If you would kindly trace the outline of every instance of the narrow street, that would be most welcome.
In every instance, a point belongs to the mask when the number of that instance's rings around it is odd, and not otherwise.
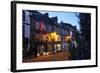
[[[70,59],[69,58],[69,54],[70,56],[69,52],[58,52],[54,54],[52,53],[47,54],[49,55],[43,55],[36,58],[33,57],[29,59],[23,61],[24,63],[31,62],[39,62],[52,61],[62,61]]]

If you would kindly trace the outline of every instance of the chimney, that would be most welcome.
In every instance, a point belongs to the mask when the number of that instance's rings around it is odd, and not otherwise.
[[[55,23],[59,22],[58,21],[57,15],[56,17],[52,17],[53,22]]]

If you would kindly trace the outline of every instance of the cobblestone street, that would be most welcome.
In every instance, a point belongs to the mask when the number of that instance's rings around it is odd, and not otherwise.
[[[31,62],[39,62],[52,61],[61,61],[68,60],[70,55],[69,52],[58,52],[54,54],[52,53],[47,54],[49,55],[43,55],[36,58],[33,57],[29,59],[23,61],[24,63]]]

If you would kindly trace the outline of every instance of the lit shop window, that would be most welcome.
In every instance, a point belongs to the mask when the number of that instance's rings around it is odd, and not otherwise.
[[[57,35],[57,41],[61,41],[61,36],[59,35]]]

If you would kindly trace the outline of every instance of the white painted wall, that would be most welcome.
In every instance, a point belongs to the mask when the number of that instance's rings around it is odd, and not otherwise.
[[[25,11],[25,23],[26,23],[30,24],[30,20],[29,13],[28,11]]]
[[[11,49],[10,51],[10,1],[12,0],[1,0],[0,3],[0,73],[11,73],[10,70],[10,57],[11,59],[10,55],[11,51],[10,53]],[[100,0],[32,0],[30,1],[45,2],[60,3],[75,4],[90,5],[98,5],[99,7],[98,14],[99,12],[98,17],[99,15],[98,19],[99,21],[100,17]],[[100,67],[98,67],[94,68],[89,68],[73,69],[57,70],[47,71],[43,71],[33,72],[36,73],[53,73],[51,72],[56,73],[100,73]],[[99,42],[97,43],[100,43],[100,32],[98,35],[99,39],[98,37]],[[100,66],[100,57],[97,59],[99,60],[99,66]],[[34,73],[32,72],[24,72],[27,73]],[[99,50],[100,46],[100,44],[98,50],[99,53],[100,49]],[[100,52],[99,54],[98,52],[98,57],[99,56],[100,56]],[[100,28],[100,25],[98,25],[98,28]],[[97,23],[100,24],[100,21]],[[99,32],[100,30],[100,29],[98,30]],[[23,71],[22,73],[24,73]]]

